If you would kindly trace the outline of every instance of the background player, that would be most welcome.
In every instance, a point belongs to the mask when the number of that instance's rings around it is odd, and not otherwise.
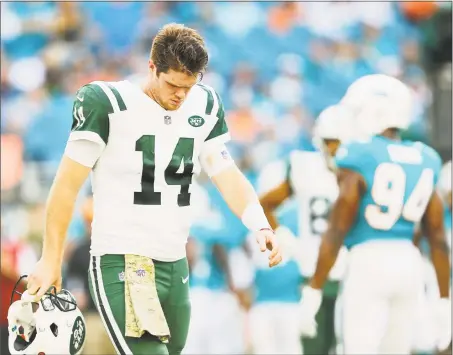
[[[299,237],[292,249],[297,251],[297,259],[300,263],[303,276],[308,280],[313,274],[315,267],[322,234],[326,231],[328,216],[332,205],[338,194],[338,188],[333,167],[333,159],[341,141],[346,142],[352,137],[351,130],[350,116],[347,110],[338,105],[329,107],[321,113],[315,124],[314,131],[314,140],[320,151],[314,152],[297,150],[290,153],[286,177],[283,182],[262,196],[260,200],[268,219],[278,235],[280,231],[274,213],[281,204],[294,196],[298,206],[298,221],[299,229],[297,233]],[[343,247],[340,255],[332,271],[329,275],[329,279],[323,289],[323,297],[321,307],[317,315],[318,332],[315,338],[303,337],[303,354],[327,354],[335,346],[334,317],[335,304],[338,292],[339,281],[343,275],[346,264],[347,249]]]
[[[228,221],[229,214],[222,214],[218,204],[214,204],[211,196],[220,194],[213,185],[197,185],[198,196],[197,204],[201,208],[191,228],[188,246],[188,258],[190,271],[191,315],[191,322],[187,342],[184,353],[189,354],[218,354],[224,352],[230,354],[244,354],[244,324],[241,317],[243,313],[239,303],[241,292],[236,290],[230,263],[229,250],[244,238],[228,229],[227,223],[235,221]],[[237,220],[235,216],[231,217]]]
[[[417,308],[421,284],[420,255],[411,242],[415,226],[419,221],[430,243],[432,260],[436,271],[441,297],[439,304],[445,320],[450,317],[448,296],[449,270],[448,249],[444,232],[442,203],[435,189],[441,165],[440,157],[432,148],[420,143],[400,141],[399,130],[407,127],[412,107],[412,95],[406,86],[396,79],[381,75],[360,77],[349,89],[341,102],[357,116],[355,126],[364,128],[372,136],[368,140],[344,145],[338,149],[335,161],[338,168],[339,196],[333,207],[328,229],[323,236],[316,271],[308,287],[304,288],[301,311],[307,318],[315,315],[321,302],[321,289],[343,243],[350,249],[348,269],[343,284],[341,296],[342,307],[341,332],[344,349],[346,354],[410,353],[414,322],[414,314]]]
[[[270,269],[266,266],[266,261],[261,252],[257,254],[253,244],[253,236],[249,235],[247,242],[247,249],[249,253],[254,277],[251,281],[250,289],[252,304],[249,314],[250,341],[253,354],[301,354],[302,350],[300,342],[300,335],[298,327],[298,305],[300,301],[300,292],[303,278],[299,264],[294,256],[290,256],[290,250],[298,233],[298,202],[289,198],[286,202],[282,203],[276,212],[276,217],[280,226],[279,243],[284,255],[283,261],[278,267]],[[266,166],[258,177],[257,192],[262,194],[280,185],[286,177],[287,165],[284,161],[275,161]],[[286,233],[285,239],[281,236]]]
[[[163,27],[153,40],[147,80],[141,88],[128,81],[114,82],[94,82],[79,89],[74,101],[72,133],[48,198],[45,233],[42,257],[28,280],[28,292],[39,298],[53,285],[60,289],[62,259],[65,238],[77,194],[91,171],[94,200],[94,217],[92,233],[90,276],[93,297],[106,327],[118,353],[181,353],[186,340],[190,316],[190,304],[186,279],[189,273],[185,253],[185,246],[192,218],[190,186],[193,174],[197,174],[202,167],[208,174],[234,213],[241,218],[245,226],[256,233],[262,251],[270,248],[269,266],[275,266],[282,260],[272,232],[252,186],[237,168],[224,145],[229,139],[222,103],[214,89],[198,83],[209,61],[203,38],[194,30],[175,23]],[[134,288],[137,283],[147,288],[146,301]]]

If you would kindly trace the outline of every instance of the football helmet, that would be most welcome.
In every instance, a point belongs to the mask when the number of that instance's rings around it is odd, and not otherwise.
[[[323,110],[317,119],[316,119],[313,131],[313,143],[323,154],[328,164],[329,168],[333,168],[333,156],[329,152],[326,140],[336,140],[342,143],[346,143],[354,139],[359,138],[355,131],[355,127],[352,123],[352,114],[347,108],[340,105],[332,105]]]
[[[54,286],[38,301],[26,291],[21,295],[21,299],[13,302],[14,294],[21,294],[16,290],[19,283],[26,275],[20,278],[12,292],[10,306],[8,310],[8,330],[9,334],[8,345],[11,354],[39,355],[44,354],[64,354],[77,355],[82,353],[86,335],[86,327],[84,318],[77,306],[75,299],[71,293],[64,289],[57,293]]]
[[[355,125],[361,133],[367,136],[377,135],[390,128],[405,129],[409,127],[411,119],[413,115],[413,100],[414,96],[412,90],[406,85],[399,80],[393,77],[381,74],[374,74],[361,77],[351,84],[340,103],[351,111],[356,122]]]

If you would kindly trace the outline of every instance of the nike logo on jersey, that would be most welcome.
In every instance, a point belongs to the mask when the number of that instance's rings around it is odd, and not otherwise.
[[[184,284],[186,284],[189,279],[189,274],[186,278],[182,277],[181,277],[183,285]]]
[[[84,101],[84,97],[82,96],[83,97],[76,96],[79,101],[83,102]]]

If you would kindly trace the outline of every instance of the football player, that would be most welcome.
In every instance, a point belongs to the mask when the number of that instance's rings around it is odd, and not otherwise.
[[[72,131],[48,198],[42,256],[28,280],[28,293],[41,297],[52,284],[60,288],[62,259],[66,232],[72,213],[75,199],[83,183],[91,172],[94,203],[94,217],[92,225],[90,277],[93,298],[117,352],[121,354],[151,353],[156,354],[180,354],[185,344],[190,318],[189,283],[185,281],[189,272],[186,257],[185,246],[192,218],[191,197],[192,177],[203,168],[211,178],[231,209],[256,236],[259,246],[263,252],[269,249],[269,267],[276,266],[280,262],[281,256],[272,231],[253,188],[234,163],[225,146],[229,138],[223,105],[218,95],[212,88],[199,83],[208,62],[208,55],[203,38],[193,29],[177,24],[170,24],[163,27],[154,38],[149,61],[149,72],[145,83],[140,87],[128,81],[110,82],[95,81],[79,89],[74,100]]]
[[[280,232],[273,212],[286,200],[294,196],[299,203],[298,233],[299,237],[296,246],[303,276],[308,280],[313,274],[316,263],[322,233],[326,231],[328,214],[338,194],[338,188],[334,171],[333,158],[341,142],[352,139],[349,118],[349,112],[337,104],[325,109],[316,121],[314,129],[314,142],[321,150],[316,152],[304,151],[294,151],[290,153],[287,177],[281,184],[262,196],[260,200],[268,219],[279,236]],[[334,318],[335,303],[338,292],[338,286],[344,271],[346,260],[347,249],[343,248],[342,252],[329,276],[329,280],[323,288],[323,295],[322,304],[317,316],[318,330],[316,338],[302,337],[303,348],[304,354],[327,354],[335,345]]]
[[[301,311],[305,318],[301,328],[311,331],[310,327],[315,325],[314,319],[322,300],[322,289],[343,243],[349,249],[347,270],[342,284],[341,299],[341,334],[344,353],[351,354],[410,353],[414,322],[414,314],[418,304],[421,284],[420,253],[412,242],[415,227],[419,222],[429,241],[432,261],[436,271],[441,298],[438,303],[439,314],[443,316],[443,325],[447,325],[451,312],[449,301],[449,271],[448,246],[445,239],[442,202],[435,188],[441,166],[440,156],[431,148],[419,142],[401,141],[399,131],[408,127],[411,118],[412,94],[405,84],[394,78],[382,75],[370,75],[359,79],[351,85],[341,103],[350,110],[356,120],[354,127],[368,133],[369,139],[342,145],[337,152],[335,160],[339,189],[339,195],[332,208],[328,229],[323,235],[315,273],[308,286],[303,289]],[[444,341],[451,329],[451,323],[440,336]]]
[[[302,354],[298,324],[298,307],[300,300],[301,285],[303,280],[298,262],[284,249],[287,245],[290,249],[296,239],[293,235],[297,234],[298,220],[298,203],[293,199],[287,199],[278,209],[276,216],[280,225],[279,244],[285,257],[278,267],[270,269],[266,266],[266,258],[253,247],[253,235],[247,241],[247,249],[250,255],[251,267],[254,275],[250,289],[251,298],[253,303],[249,313],[249,326],[252,354]],[[285,161],[280,160],[271,163],[264,167],[258,176],[257,191],[264,193],[281,184],[285,177],[287,169]],[[290,243],[281,237],[285,230]]]

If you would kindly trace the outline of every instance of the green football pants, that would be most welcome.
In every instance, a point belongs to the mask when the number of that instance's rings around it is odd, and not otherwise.
[[[125,337],[125,330],[126,318],[124,273],[125,267],[125,255],[105,255],[100,257],[92,256],[89,271],[89,277],[90,291],[110,338],[118,354],[149,355],[179,355],[184,347],[189,329],[190,313],[189,284],[188,280],[189,270],[186,258],[173,262],[166,262],[154,261],[155,269],[155,277],[158,296],[170,330],[171,337],[168,344],[163,343],[156,337],[146,332],[141,338]]]
[[[335,281],[328,281],[323,290],[323,297],[321,305],[316,317],[317,325],[317,336],[314,338],[303,337],[301,338],[303,349],[303,355],[328,355],[331,350],[336,346],[335,323],[334,321],[335,309],[335,305],[338,293],[339,283]]]

